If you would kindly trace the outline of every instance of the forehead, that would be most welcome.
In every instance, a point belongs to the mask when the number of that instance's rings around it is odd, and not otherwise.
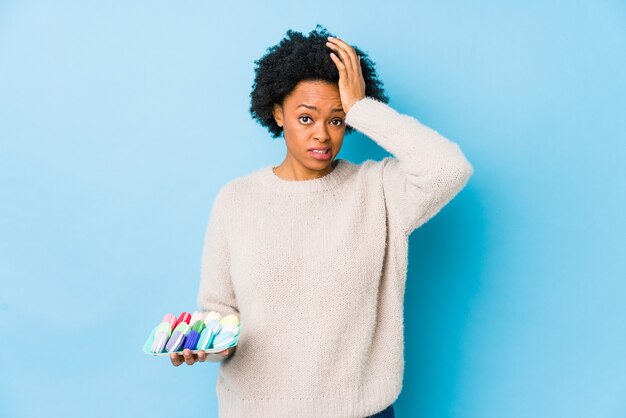
[[[305,104],[316,107],[322,111],[329,111],[333,109],[342,107],[340,93],[337,85],[321,81],[310,81],[306,80],[299,83],[285,99],[285,105],[291,108],[295,108],[301,104]]]

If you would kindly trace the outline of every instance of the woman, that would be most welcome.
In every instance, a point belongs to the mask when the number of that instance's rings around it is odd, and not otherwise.
[[[393,404],[401,390],[404,369],[403,304],[410,233],[431,218],[463,188],[474,171],[458,146],[408,115],[400,114],[390,107],[370,60],[363,52],[332,36],[319,26],[306,37],[293,31],[257,62],[250,113],[277,138],[282,132],[286,146],[286,158],[276,167],[268,166],[227,183],[216,195],[206,233],[198,301],[201,310],[239,315],[241,324],[238,347],[216,356],[222,361],[217,383],[220,417],[394,417]],[[354,129],[366,134],[393,155],[380,161],[368,160],[358,165],[338,157],[345,133]],[[207,361],[208,355],[187,353],[170,357],[175,366]]]

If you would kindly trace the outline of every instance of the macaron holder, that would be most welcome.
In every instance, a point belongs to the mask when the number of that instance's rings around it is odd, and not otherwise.
[[[223,317],[216,311],[207,312],[195,312],[191,314],[184,312],[177,318],[171,313],[166,314],[161,322],[151,332],[143,347],[145,353],[157,356],[168,356],[172,353],[182,354],[184,349],[190,349],[193,354],[202,351],[209,353],[217,353],[237,345],[239,336],[240,326],[239,320],[236,315],[231,314]]]

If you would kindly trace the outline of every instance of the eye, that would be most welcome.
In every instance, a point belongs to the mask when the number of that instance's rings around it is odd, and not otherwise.
[[[334,120],[330,122],[335,122],[334,125],[336,126],[340,126],[344,124],[344,121],[341,119],[334,119]],[[308,119],[306,120],[312,119],[308,116],[304,115],[299,117],[299,120],[302,122],[303,119]],[[308,124],[305,120],[304,124]]]

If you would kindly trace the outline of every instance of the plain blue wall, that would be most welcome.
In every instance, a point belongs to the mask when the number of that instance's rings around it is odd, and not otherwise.
[[[218,364],[173,368],[166,359],[147,356],[139,350],[146,336],[165,312],[194,309],[203,235],[215,193],[226,181],[283,159],[285,150],[282,140],[274,140],[247,114],[254,62],[290,28],[307,33],[319,22],[335,35],[367,51],[376,63],[394,108],[415,117],[460,144],[476,171],[468,186],[439,215],[411,235],[406,302],[406,375],[396,410],[399,417],[443,418],[626,417],[625,189],[626,119],[626,6],[623,1],[482,2],[444,1],[226,2],[114,1],[0,1],[0,342],[0,417],[216,417],[215,384]],[[357,162],[389,155],[368,138],[357,133],[347,138],[339,156]]]

